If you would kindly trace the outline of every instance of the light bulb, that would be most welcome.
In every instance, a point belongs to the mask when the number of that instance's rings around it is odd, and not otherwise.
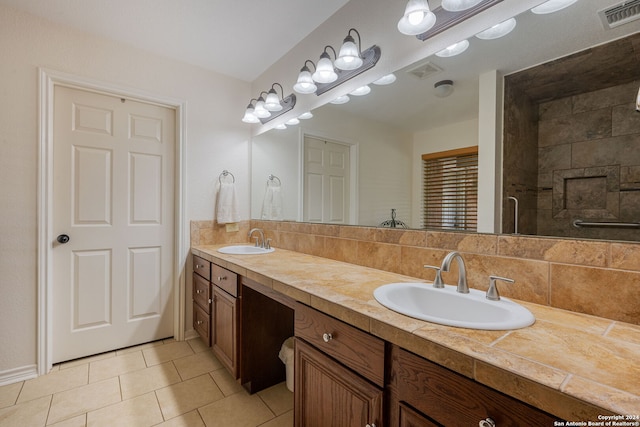
[[[398,22],[397,28],[402,33],[408,35],[416,35],[424,33],[435,25],[436,17],[430,10],[427,0],[409,0],[402,18]]]
[[[485,40],[490,40],[499,38],[504,36],[511,32],[515,28],[516,24],[515,18],[511,18],[507,20],[493,26],[475,35],[477,38]]]

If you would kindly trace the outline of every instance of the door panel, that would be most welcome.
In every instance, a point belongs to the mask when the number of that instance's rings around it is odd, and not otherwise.
[[[52,343],[53,363],[173,336],[174,189],[175,127],[175,110],[168,108],[72,88],[57,86],[54,93],[53,150],[53,217],[51,221],[55,234],[69,234],[70,240],[65,244],[54,243],[52,276],[53,314]]]
[[[350,171],[349,146],[312,137],[305,135],[304,144],[304,189],[303,220],[309,222],[317,222],[341,224],[346,224],[349,220],[350,195],[349,190]]]

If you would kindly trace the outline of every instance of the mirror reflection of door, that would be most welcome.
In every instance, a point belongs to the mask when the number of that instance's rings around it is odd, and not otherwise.
[[[350,196],[350,147],[346,144],[305,135],[304,139],[303,170],[304,181],[303,186],[303,221],[339,224],[345,224],[349,222]]]

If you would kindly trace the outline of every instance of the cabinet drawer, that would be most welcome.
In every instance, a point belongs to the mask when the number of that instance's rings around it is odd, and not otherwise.
[[[217,265],[213,264],[211,266],[211,275],[213,283],[233,296],[236,297],[238,296],[238,276],[237,274]]]
[[[207,344],[207,346],[211,346],[210,325],[210,315],[203,310],[198,304],[193,304],[193,327]]]
[[[481,419],[492,418],[498,426],[552,426],[557,418],[445,368],[406,351],[400,350],[394,371],[397,379],[399,400],[407,403],[442,425],[478,425]]]
[[[193,277],[193,299],[206,313],[210,313],[210,306],[211,300],[210,289],[211,287],[210,282],[205,279],[194,272]]]
[[[384,341],[365,332],[302,304],[297,304],[295,311],[295,335],[305,340],[323,352],[333,357],[380,387],[384,387]]]
[[[193,267],[194,271],[207,280],[210,280],[211,276],[211,268],[210,270],[211,263],[208,261],[198,256],[193,255]]]

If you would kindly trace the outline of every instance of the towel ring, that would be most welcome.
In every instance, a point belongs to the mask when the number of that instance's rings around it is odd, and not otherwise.
[[[276,183],[277,180],[277,186],[281,186],[281,180],[276,176],[272,174],[271,174],[268,176],[267,187],[271,181],[271,183]]]
[[[226,170],[222,170],[224,171],[219,175],[219,182],[222,183],[222,178],[223,176],[226,177],[229,175],[231,175],[232,179],[232,182],[235,183],[235,179],[234,175],[230,172]]]

